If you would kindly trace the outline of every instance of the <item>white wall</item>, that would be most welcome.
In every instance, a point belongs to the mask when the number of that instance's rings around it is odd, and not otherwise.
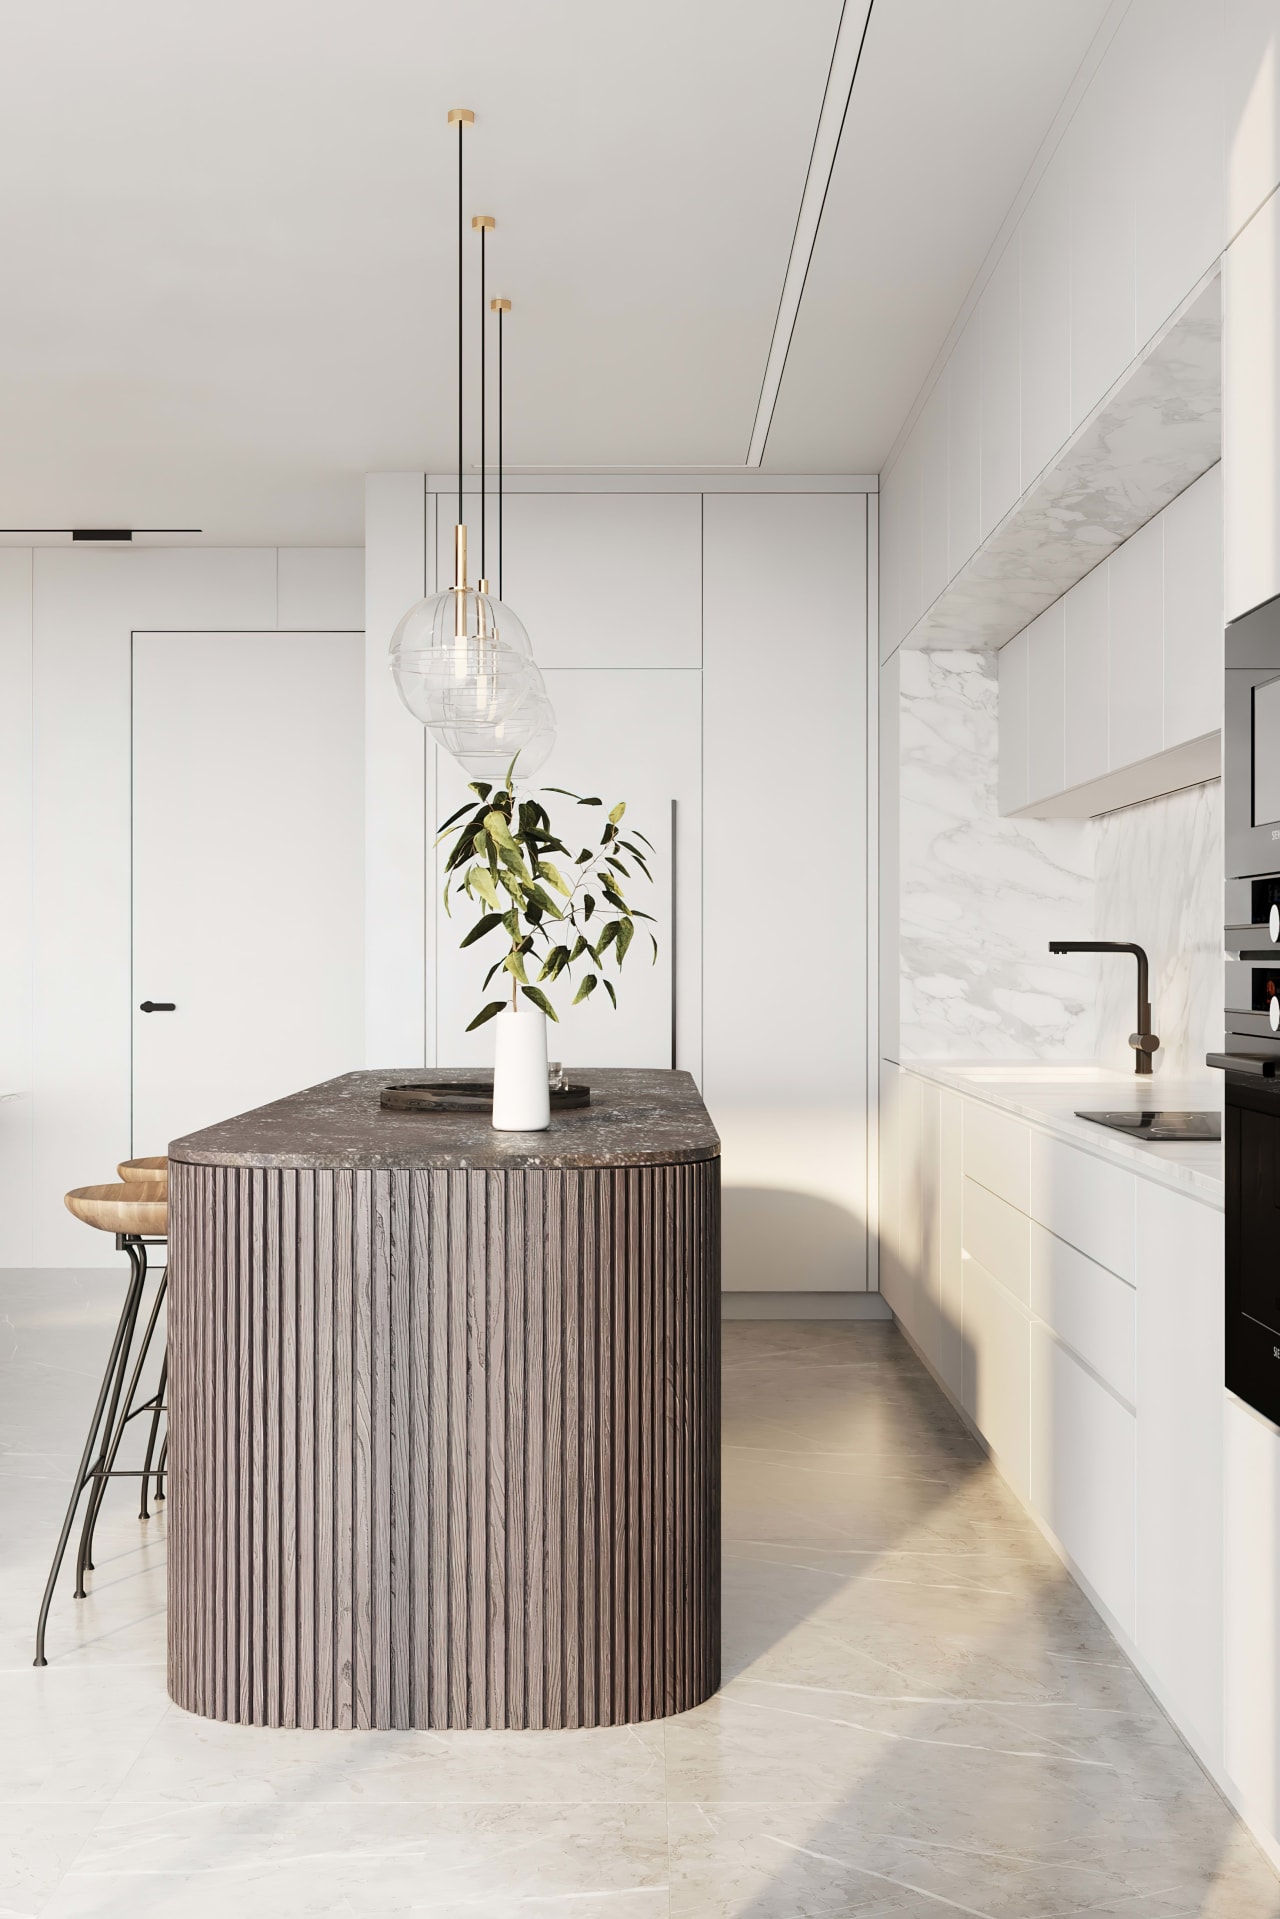
[[[20,1095],[0,1106],[0,1265],[80,1266],[118,1262],[110,1241],[72,1220],[61,1199],[69,1187],[111,1179],[130,1139],[130,656],[133,631],[363,625],[362,557],[359,550],[140,548],[90,551],[41,548],[0,552],[0,712],[5,790],[0,825],[4,913],[0,925],[0,973],[4,1012],[0,1085]]]
[[[633,717],[626,686],[637,673],[696,677],[701,703],[702,840],[680,863],[677,1062],[697,1077],[724,1139],[726,1289],[741,1292],[862,1290],[867,1284],[867,1059],[871,985],[866,956],[876,914],[868,911],[868,659],[872,659],[867,498],[862,482],[742,478],[521,477],[507,495],[504,593],[525,621],[552,688],[592,679],[601,728],[626,730]],[[440,816],[441,771],[417,724],[400,708],[386,664],[387,644],[399,615],[450,566],[455,482],[426,475],[372,476],[367,497],[368,1037],[370,1064],[435,1063],[452,1044],[434,995],[439,942],[457,936],[439,917],[425,828]],[[780,930],[798,913],[823,917],[803,990],[796,989],[796,957]],[[795,838],[799,812],[817,805],[833,833]],[[478,560],[478,502],[467,505],[473,557]]]

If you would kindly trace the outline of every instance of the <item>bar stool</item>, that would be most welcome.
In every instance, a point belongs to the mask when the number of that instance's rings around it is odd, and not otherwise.
[[[94,1532],[108,1481],[114,1477],[141,1477],[142,1489],[140,1518],[148,1518],[147,1483],[154,1477],[156,1501],[162,1500],[168,1435],[157,1458],[155,1448],[167,1380],[167,1352],[163,1360],[157,1391],[143,1403],[134,1403],[167,1288],[167,1262],[131,1372],[130,1363],[148,1272],[147,1247],[167,1244],[167,1160],[126,1161],[119,1166],[120,1183],[75,1189],[64,1197],[68,1210],[85,1223],[114,1235],[117,1248],[128,1256],[130,1272],[122,1308],[40,1608],[34,1665],[44,1667],[46,1625],[55,1587],[83,1493],[89,1491],[77,1554],[76,1598],[85,1597],[84,1574],[93,1569],[92,1550]],[[151,1422],[142,1473],[121,1470],[114,1465],[129,1421],[149,1413]]]

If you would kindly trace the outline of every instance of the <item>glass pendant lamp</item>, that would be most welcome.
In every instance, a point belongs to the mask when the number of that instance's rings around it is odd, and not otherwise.
[[[481,579],[473,589],[467,579],[467,528],[463,521],[463,251],[462,130],[475,119],[468,109],[452,109],[448,121],[458,125],[458,519],[455,531],[454,586],[425,597],[407,611],[391,636],[390,663],[401,701],[441,746],[475,776],[502,781],[515,759],[522,778],[540,769],[555,742],[555,717],[523,623],[501,599],[502,429],[502,316],[511,302],[494,300],[499,329],[499,595],[492,594],[485,572],[485,519],[487,499],[487,385],[485,355],[485,240],[495,223],[490,215],[476,216],[471,224],[480,233],[481,353]]]

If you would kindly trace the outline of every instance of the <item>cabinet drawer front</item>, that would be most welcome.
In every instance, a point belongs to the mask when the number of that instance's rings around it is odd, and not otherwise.
[[[967,1176],[964,1182],[963,1213],[963,1249],[1026,1306],[1030,1299],[1030,1222],[1027,1216]]]
[[[1036,1223],[1031,1224],[1030,1271],[1030,1301],[1033,1312],[1131,1406],[1136,1402],[1136,1293],[1130,1285]]]
[[[1005,1477],[1022,1498],[1029,1496],[1029,1381],[1031,1320],[1028,1313],[971,1257],[963,1262],[962,1295],[962,1404],[992,1452]]]
[[[1133,1637],[1135,1615],[1135,1488],[1136,1418],[1088,1372],[1040,1325],[1033,1325],[1031,1336],[1030,1399],[1031,1413],[1030,1454],[1031,1503],[1124,1631]]]
[[[1029,1130],[1021,1121],[981,1102],[967,1098],[964,1109],[963,1164],[967,1175],[1025,1214],[1029,1209]]]
[[[1135,1283],[1135,1194],[1136,1176],[1044,1134],[1036,1134],[1031,1141],[1029,1214],[1038,1223],[1130,1283]]]

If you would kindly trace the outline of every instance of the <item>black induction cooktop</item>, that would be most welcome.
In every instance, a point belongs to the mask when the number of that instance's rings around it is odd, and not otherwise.
[[[1151,1141],[1215,1141],[1221,1139],[1221,1116],[1217,1111],[1077,1111],[1075,1117],[1113,1128],[1136,1138]]]

